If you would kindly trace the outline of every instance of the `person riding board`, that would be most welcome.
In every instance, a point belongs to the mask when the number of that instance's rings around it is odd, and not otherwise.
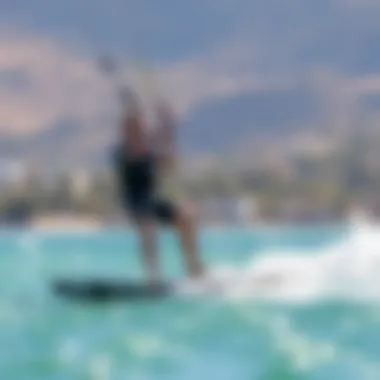
[[[157,108],[159,122],[156,130],[149,129],[147,124],[142,105],[136,94],[129,91],[122,95],[123,111],[120,132],[120,140],[116,152],[115,164],[117,181],[122,204],[129,217],[137,229],[140,238],[144,263],[149,282],[153,284],[159,282],[160,278],[158,261],[156,227],[158,223],[168,224],[176,228],[179,233],[188,273],[191,278],[198,278],[204,273],[198,250],[195,221],[176,195],[174,173],[176,169],[175,142],[175,126],[174,119],[167,105],[161,102]]]

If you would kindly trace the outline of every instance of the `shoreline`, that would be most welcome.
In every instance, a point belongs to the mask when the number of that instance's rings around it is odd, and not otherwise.
[[[68,213],[59,214],[55,213],[37,215],[22,223],[7,223],[0,225],[0,230],[13,230],[50,232],[80,232],[132,230],[133,226],[126,220],[118,218],[106,219],[102,219],[95,215]],[[258,220],[251,223],[231,221],[199,221],[198,226],[199,230],[216,231],[232,230],[247,231],[265,231],[288,230],[300,229],[305,230],[319,228],[328,229],[347,228],[366,225],[371,226],[380,225],[380,220],[377,218],[372,218],[362,213],[357,213],[353,212],[349,217],[340,219],[328,219],[292,220],[276,219],[269,221]],[[163,225],[162,229],[169,229]]]
[[[199,232],[208,232],[215,233],[227,231],[232,232],[236,231],[250,233],[265,233],[293,231],[298,230],[307,232],[315,230],[348,230],[353,226],[346,221],[341,223],[323,223],[277,224],[243,226],[227,224],[215,225],[199,225]],[[4,226],[0,227],[0,234],[9,232],[10,233],[50,233],[54,234],[69,233],[77,234],[84,233],[121,232],[129,233],[134,231],[133,227],[129,225],[115,224],[100,224],[98,225],[73,225],[35,226],[31,225],[9,226]],[[376,223],[367,223],[366,226],[376,227],[380,227],[380,222]],[[170,230],[170,227],[160,227],[160,230],[166,231]]]

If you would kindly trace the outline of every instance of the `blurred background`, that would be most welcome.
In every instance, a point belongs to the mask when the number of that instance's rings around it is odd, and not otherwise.
[[[171,1],[161,5],[147,1],[140,4],[98,2],[79,5],[73,2],[51,3],[36,0],[23,4],[2,4],[0,83],[2,110],[0,161],[1,214],[3,223],[41,223],[42,218],[61,215],[67,210],[83,219],[97,217],[102,224],[115,218],[109,174],[109,148],[117,129],[118,105],[113,87],[96,66],[97,56],[105,51],[114,53],[124,66],[125,82],[135,84],[144,98],[149,97],[149,89],[133,61],[138,56],[149,65],[179,119],[183,180],[191,194],[207,203],[202,218],[209,223],[249,222],[254,223],[342,221],[351,208],[365,207],[378,214],[379,202],[377,191],[380,173],[378,152],[379,56],[377,46],[379,9],[375,2],[333,1],[304,2],[293,0],[284,4],[270,1],[175,4]]]
[[[141,0],[137,2],[114,0],[53,1],[41,0],[0,0],[0,377],[16,379],[207,379],[214,375],[223,380],[328,379],[379,379],[379,310],[377,302],[380,291],[380,232],[376,225],[380,212],[380,50],[380,4],[375,0],[194,0],[189,2]],[[115,185],[110,165],[110,152],[119,128],[120,109],[115,84],[99,70],[98,59],[103,52],[113,54],[121,68],[123,83],[133,86],[142,96],[148,115],[157,90],[170,103],[178,119],[181,166],[179,179],[197,208],[200,220],[199,240],[208,267],[236,271],[248,270],[247,282],[234,290],[234,301],[174,301],[112,306],[75,306],[50,297],[47,280],[58,274],[97,274],[141,276],[138,242],[115,198]],[[180,251],[170,231],[161,232],[163,272],[169,277],[183,272]],[[256,279],[269,279],[269,283],[257,287]]]

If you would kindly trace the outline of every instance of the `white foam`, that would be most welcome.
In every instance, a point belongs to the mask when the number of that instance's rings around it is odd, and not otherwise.
[[[363,299],[380,299],[380,227],[361,221],[353,224],[345,237],[339,242],[323,248],[318,252],[297,251],[292,253],[284,252],[263,253],[241,267],[226,266],[213,268],[202,281],[190,282],[184,282],[178,288],[179,293],[214,293],[220,295],[232,297],[245,297],[286,301],[302,302],[320,299],[333,298],[365,300]]]

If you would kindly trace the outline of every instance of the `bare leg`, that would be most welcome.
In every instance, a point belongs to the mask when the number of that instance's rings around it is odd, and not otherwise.
[[[182,249],[186,262],[188,272],[190,276],[194,278],[202,276],[203,272],[203,266],[201,261],[197,243],[197,233],[194,219],[189,214],[182,210],[181,209],[178,216],[176,221],[176,225],[178,229],[181,241]]]
[[[143,255],[144,264],[147,276],[150,283],[152,284],[156,283],[159,279],[159,264],[157,248],[157,243],[156,228],[154,220],[148,219],[144,219],[139,221],[138,228]]]

